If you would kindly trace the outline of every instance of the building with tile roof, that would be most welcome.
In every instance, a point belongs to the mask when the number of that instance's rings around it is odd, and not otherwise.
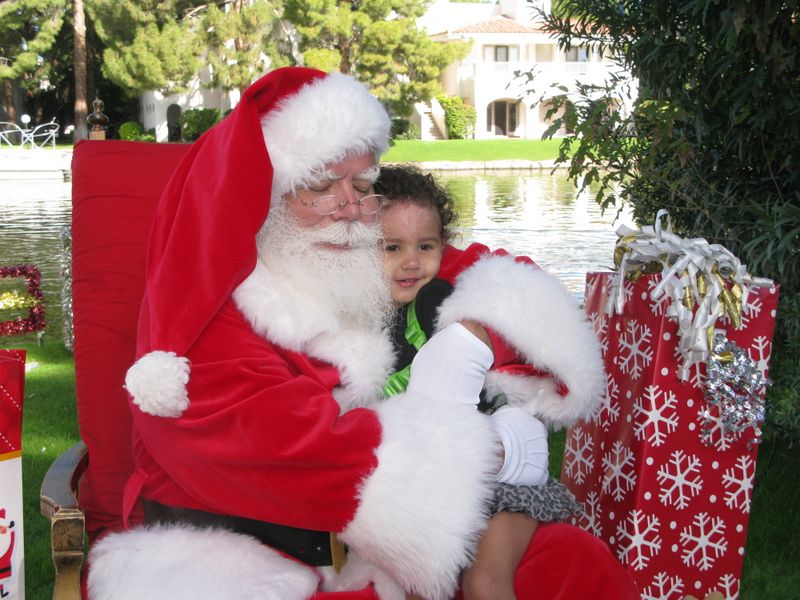
[[[546,115],[550,107],[548,99],[564,92],[554,86],[565,86],[568,92],[574,90],[576,80],[586,83],[603,83],[615,65],[605,58],[582,47],[574,47],[567,52],[559,49],[557,43],[541,26],[536,10],[550,11],[549,0],[500,0],[496,3],[463,3],[435,0],[420,22],[432,39],[444,43],[455,41],[472,41],[471,51],[466,57],[448,66],[441,75],[441,83],[446,95],[460,97],[478,112],[474,138],[485,139],[500,137],[539,138],[549,125]],[[421,127],[423,139],[446,137],[441,109],[435,101],[430,105],[417,105],[415,119]],[[524,73],[536,73],[533,82],[529,81]],[[531,107],[539,97],[545,100]]]

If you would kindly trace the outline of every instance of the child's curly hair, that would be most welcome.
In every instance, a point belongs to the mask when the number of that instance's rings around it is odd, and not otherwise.
[[[405,164],[399,165],[381,165],[380,174],[374,185],[375,193],[383,195],[387,198],[386,207],[399,202],[413,202],[420,205],[434,207],[438,212],[441,223],[441,235],[444,242],[450,241],[454,234],[452,227],[456,219],[456,214],[453,200],[447,190],[430,174],[425,173],[416,166]]]

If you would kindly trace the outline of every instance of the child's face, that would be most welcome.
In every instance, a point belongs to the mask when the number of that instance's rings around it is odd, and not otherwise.
[[[381,211],[380,217],[384,240],[384,267],[390,281],[392,298],[399,304],[405,304],[414,299],[422,286],[436,276],[439,270],[444,246],[441,234],[440,216],[434,207],[424,206],[411,202],[401,201],[393,204]]]

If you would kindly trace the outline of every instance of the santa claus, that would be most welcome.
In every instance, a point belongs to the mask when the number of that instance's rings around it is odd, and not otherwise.
[[[397,598],[409,592],[431,600],[451,598],[483,528],[497,470],[497,437],[489,419],[469,404],[453,401],[446,386],[417,384],[405,393],[382,401],[382,390],[393,363],[393,350],[384,326],[393,306],[382,273],[375,203],[370,198],[378,157],[388,148],[389,118],[380,103],[354,78],[303,68],[276,69],[248,88],[236,109],[194,145],[175,172],[161,198],[149,244],[146,290],[139,321],[137,359],[126,379],[133,415],[135,468],[125,488],[125,516],[141,503],[149,523],[108,535],[94,544],[89,561],[89,594],[92,599],[162,598],[301,599],[326,596],[320,589],[354,590],[350,598]],[[442,272],[457,284],[441,311],[441,325],[468,318],[488,326],[527,361],[559,378],[569,391],[564,395],[540,379],[512,377],[500,382],[542,419],[562,425],[590,412],[603,392],[602,366],[593,333],[561,285],[533,266],[473,246],[466,251],[448,250]],[[636,593],[627,575],[600,541],[568,525],[540,527],[520,567],[516,583],[518,598],[634,598]]]
[[[14,552],[16,534],[14,521],[10,521],[6,519],[6,508],[0,508],[0,597],[6,597],[11,593],[6,589],[6,585],[13,574],[12,569],[12,559]]]

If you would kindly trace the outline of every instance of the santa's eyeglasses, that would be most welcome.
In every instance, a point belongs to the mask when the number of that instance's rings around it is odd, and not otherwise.
[[[304,206],[310,207],[315,213],[321,216],[328,216],[333,214],[344,208],[349,204],[357,204],[362,214],[369,215],[377,213],[386,202],[386,197],[378,194],[366,195],[355,201],[342,200],[338,195],[325,195],[316,197],[310,200],[299,199],[300,203]]]

